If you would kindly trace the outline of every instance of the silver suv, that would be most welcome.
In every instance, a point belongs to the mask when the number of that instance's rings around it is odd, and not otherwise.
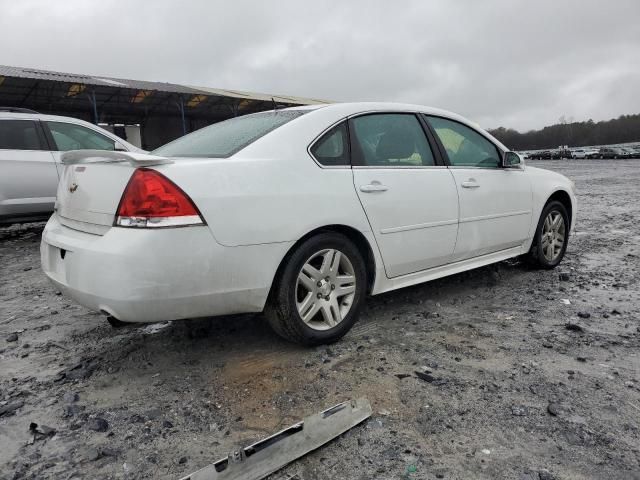
[[[141,150],[100,127],[78,119],[66,117],[40,114],[24,109],[0,107],[0,224],[43,219],[47,218],[53,211],[58,181],[62,171],[60,156],[62,152],[82,149],[115,150],[140,152]]]

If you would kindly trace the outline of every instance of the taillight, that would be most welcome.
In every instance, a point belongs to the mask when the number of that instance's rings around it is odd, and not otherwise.
[[[135,170],[124,191],[116,213],[115,226],[149,228],[195,225],[204,225],[203,219],[192,201],[184,191],[162,174],[154,170],[144,168],[140,168]]]

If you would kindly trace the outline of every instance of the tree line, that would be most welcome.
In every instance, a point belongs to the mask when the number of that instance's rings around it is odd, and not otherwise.
[[[571,147],[614,144],[640,141],[640,114],[623,115],[615,119],[596,122],[590,119],[582,122],[566,122],[562,116],[558,124],[545,127],[540,130],[532,130],[524,133],[502,127],[488,131],[509,148],[515,150],[531,150],[556,148],[561,145],[567,145]]]

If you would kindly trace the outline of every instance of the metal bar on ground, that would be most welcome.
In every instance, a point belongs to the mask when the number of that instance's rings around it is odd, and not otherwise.
[[[182,478],[181,480],[260,480],[299,458],[313,451],[359,424],[371,416],[372,412],[371,405],[367,399],[362,398],[341,403],[314,415],[305,418],[301,421],[273,435],[232,453],[228,456],[193,473]]]

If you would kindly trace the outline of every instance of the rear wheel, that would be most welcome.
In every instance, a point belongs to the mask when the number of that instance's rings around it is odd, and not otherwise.
[[[288,340],[305,345],[315,345],[335,342],[347,333],[356,321],[365,295],[366,285],[366,268],[363,258],[356,246],[345,236],[335,233],[322,233],[308,240],[298,247],[288,259],[275,283],[265,310],[266,317],[276,333]]]
[[[112,316],[107,316],[107,320],[111,327],[116,329],[125,327],[130,326],[131,326],[131,323],[121,321]]]
[[[528,255],[529,263],[541,268],[550,269],[555,268],[561,261],[567,248],[570,224],[569,216],[565,207],[560,201],[551,201],[545,207],[542,212],[536,231],[533,243]]]

